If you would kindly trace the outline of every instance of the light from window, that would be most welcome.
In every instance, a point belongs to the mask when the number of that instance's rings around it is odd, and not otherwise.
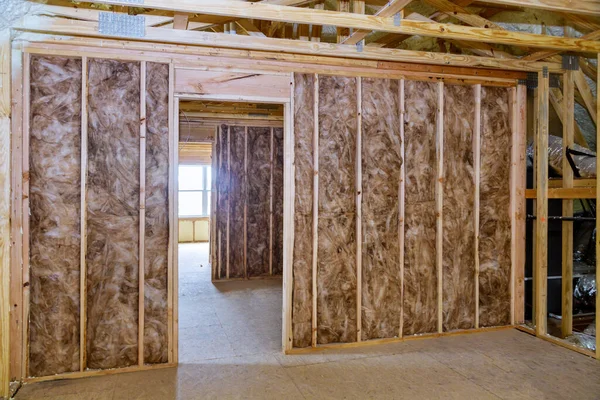
[[[211,166],[181,165],[179,169],[178,184],[179,182],[179,195],[178,208],[179,217],[195,217],[210,216],[211,173]]]

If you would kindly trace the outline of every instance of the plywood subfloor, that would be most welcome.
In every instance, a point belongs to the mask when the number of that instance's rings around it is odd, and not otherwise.
[[[211,273],[204,263],[195,282],[181,282],[181,351],[181,365],[177,368],[67,381],[51,382],[25,385],[16,396],[16,400],[35,399],[92,399],[97,400],[144,399],[339,399],[562,399],[567,398],[596,399],[600,390],[600,362],[515,330],[507,330],[325,352],[303,355],[285,356],[280,353],[280,303],[269,305],[272,298],[281,301],[281,287],[278,281],[229,282],[238,286],[230,290],[219,290],[209,283],[200,283],[201,275]],[[215,305],[222,301],[231,305],[228,319],[224,317],[219,307],[205,308],[197,300],[210,296]],[[195,244],[181,246],[180,256],[185,260],[188,246],[204,246]],[[256,307],[263,309],[262,318],[249,310]],[[199,318],[191,319],[188,314],[197,309]],[[229,336],[233,328],[238,336]],[[225,332],[219,326],[228,327]]]

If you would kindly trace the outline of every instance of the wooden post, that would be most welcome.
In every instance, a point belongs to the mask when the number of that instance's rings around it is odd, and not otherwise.
[[[399,252],[401,283],[401,297],[400,320],[398,337],[402,339],[403,335],[404,306],[404,259],[405,255],[404,248],[405,224],[405,143],[404,145],[405,137],[404,125],[405,117],[405,98],[404,94],[405,90],[405,82],[403,78],[399,82],[399,102],[400,108],[399,112],[400,116],[400,138],[401,142],[400,149],[402,161],[400,172],[399,197],[399,230],[398,234],[399,240]]]
[[[173,255],[172,264],[172,317],[173,328],[172,333],[172,362],[178,364],[178,288],[179,284],[178,265],[178,204],[178,168],[179,164],[178,157],[179,127],[179,100],[173,98],[172,132],[170,145],[172,172],[169,174],[173,181],[171,196],[172,200],[171,205],[172,213],[171,217],[173,222],[171,235],[173,239],[172,242]],[[174,80],[173,67],[170,73],[170,79]],[[170,91],[170,97],[174,93]]]
[[[475,329],[479,329],[479,271],[480,267],[479,258],[479,234],[480,212],[480,176],[481,162],[480,158],[481,138],[481,85],[478,84],[474,86],[475,110],[475,116],[473,136],[474,179],[475,190],[474,207],[474,231],[475,275]]]
[[[227,157],[226,178],[227,182],[227,193],[228,193],[226,205],[227,209],[226,237],[226,279],[229,279],[230,274],[230,270],[229,266],[230,262],[230,256],[229,252],[230,246],[230,216],[231,212],[230,208],[231,200],[231,188],[230,159],[231,127],[227,125],[227,149],[226,153]]]
[[[11,165],[10,176],[12,189],[11,194],[11,200],[10,229],[11,233],[10,254],[10,331],[9,335],[10,341],[10,380],[20,380],[24,378],[22,365],[24,348],[23,335],[23,303],[22,246],[23,242],[22,229],[23,218],[22,199],[22,167],[23,91],[24,87],[23,76],[23,61],[22,44],[15,42],[11,55],[11,90],[13,109],[17,112],[11,113],[11,142],[10,161]]]
[[[169,66],[169,86],[168,103],[169,114],[168,118],[169,138],[169,181],[168,185],[169,211],[169,235],[168,258],[168,270],[167,274],[168,288],[168,362],[173,363],[176,358],[176,349],[174,349],[174,341],[177,328],[174,322],[174,315],[177,292],[175,281],[178,277],[174,273],[176,262],[178,243],[177,237],[178,223],[176,205],[178,199],[176,190],[177,180],[176,176],[177,170],[176,154],[178,151],[178,144],[179,120],[174,97],[174,67],[172,63]]]
[[[10,178],[11,170],[10,166],[11,154],[10,142],[11,134],[10,130],[11,102],[11,87],[10,82],[11,50],[10,29],[5,29],[0,34],[0,194],[0,319],[0,398],[10,398],[10,342],[9,338],[10,332],[10,228]]]
[[[536,220],[535,236],[536,240],[536,258],[534,267],[536,271],[536,279],[534,283],[536,287],[536,311],[536,335],[542,336],[547,334],[547,244],[548,224],[547,220],[548,214],[548,135],[549,75],[548,70],[545,66],[542,71],[538,73],[538,128],[536,132],[537,152],[536,157],[537,173]]]
[[[512,156],[511,179],[511,231],[512,235],[511,246],[511,278],[513,282],[511,287],[512,313],[511,323],[514,325],[523,323],[525,318],[524,314],[525,300],[524,295],[526,228],[525,212],[526,214],[525,201],[526,175],[526,148],[527,144],[526,135],[526,118],[527,90],[525,85],[519,85],[516,89],[516,100],[513,105],[512,118]]]
[[[294,194],[295,190],[294,153],[294,76],[292,72],[290,75],[290,103],[284,104],[284,171],[283,234],[284,245],[283,248],[283,284],[282,331],[282,346],[284,351],[288,351],[292,349],[293,340],[292,333],[292,305],[293,283],[293,257],[294,235]]]
[[[30,213],[29,202],[29,155],[30,121],[30,57],[28,53],[23,53],[23,98],[22,137],[22,210],[23,214],[22,225],[22,272],[23,294],[23,322],[22,326],[23,330],[22,338],[23,342],[22,363],[22,378],[28,377],[29,371],[29,300],[30,296],[29,247],[29,217]]]
[[[145,291],[145,215],[145,208],[146,144],[146,61],[142,61],[140,73],[140,141],[139,145],[140,151],[139,167],[140,167],[139,175],[140,179],[139,202],[139,254],[138,277],[139,288],[138,319],[138,365],[144,366],[144,345]]]
[[[319,102],[319,75],[315,74],[313,90],[314,97],[313,116],[313,166],[314,170],[313,177],[313,219],[312,230],[313,234],[312,255],[312,335],[312,347],[317,347],[317,289],[318,267],[318,220],[319,210],[318,206],[319,192]]]
[[[562,339],[572,335],[573,305],[573,221],[562,221],[562,308],[561,331]],[[574,71],[566,71],[563,76],[563,136],[562,147],[563,159],[562,163],[563,177],[563,188],[573,188],[574,174],[567,157],[567,149],[572,149],[574,142],[574,128],[575,124],[574,115]],[[562,199],[562,215],[568,217],[573,216],[573,199]]]
[[[81,140],[80,145],[81,161],[80,184],[81,188],[80,213],[80,309],[80,371],[85,371],[86,367],[86,332],[87,328],[86,324],[87,316],[87,266],[86,262],[87,248],[87,205],[86,201],[87,187],[88,135],[88,120],[87,107],[88,85],[87,72],[88,60],[86,56],[82,56],[82,87],[81,100],[82,104],[81,109]]]
[[[443,188],[444,170],[443,166],[444,148],[444,83],[440,81],[437,85],[437,98],[436,137],[436,162],[437,160],[436,173],[437,177],[436,182],[436,206],[436,258],[437,280],[438,308],[438,320],[437,326],[439,334],[443,332],[443,243]]]
[[[338,27],[337,30],[337,43],[343,43],[345,39],[349,36],[350,32],[349,28],[342,27]],[[350,11],[350,1],[348,0],[337,0],[337,11],[349,13]]]
[[[361,326],[362,328],[362,253],[362,213],[362,153],[361,149],[362,145],[362,78],[356,78],[357,90],[357,128],[355,164],[356,168],[356,179],[355,183],[356,203],[356,240],[357,294],[356,320],[357,322],[357,342],[362,341]]]

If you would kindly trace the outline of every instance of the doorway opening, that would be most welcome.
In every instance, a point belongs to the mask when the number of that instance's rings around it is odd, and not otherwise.
[[[283,129],[284,105],[249,103],[185,100],[179,100],[178,222],[179,241],[178,248],[178,322],[179,362],[192,364],[208,360],[264,354],[281,353],[282,311],[283,232]]]

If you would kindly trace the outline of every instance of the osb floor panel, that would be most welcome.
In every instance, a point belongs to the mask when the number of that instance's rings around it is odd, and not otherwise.
[[[256,399],[363,399],[367,398],[388,399],[595,399],[600,391],[600,362],[515,330],[504,330],[493,332],[472,334],[310,354],[306,355],[285,356],[263,345],[247,345],[246,350],[253,348],[254,354],[243,355],[239,350],[210,360],[184,361],[176,368],[76,380],[25,385],[16,396],[16,400],[37,399],[83,399],[106,400],[115,399],[229,399],[233,398]],[[249,290],[235,291],[226,292],[249,300],[254,296]],[[272,314],[272,330],[279,327],[275,322],[276,310],[269,310],[262,315]]]

